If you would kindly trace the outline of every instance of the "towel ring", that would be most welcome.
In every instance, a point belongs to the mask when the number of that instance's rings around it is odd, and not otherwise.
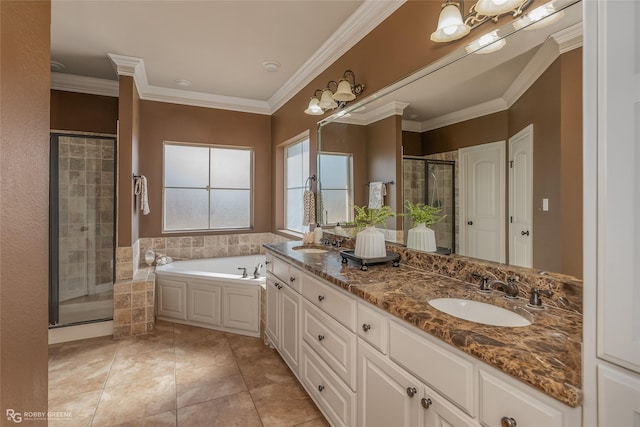
[[[313,175],[308,177],[305,183],[305,189],[311,190],[311,189],[312,184],[308,181],[314,181],[316,180],[316,176],[315,174]]]

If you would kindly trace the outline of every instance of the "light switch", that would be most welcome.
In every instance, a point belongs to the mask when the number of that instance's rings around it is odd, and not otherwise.
[[[547,198],[543,198],[542,203],[543,201],[542,206],[543,204],[542,209],[544,211],[548,211],[549,209],[549,199]]]

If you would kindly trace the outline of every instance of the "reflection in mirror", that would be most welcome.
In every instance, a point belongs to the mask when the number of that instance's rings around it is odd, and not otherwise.
[[[579,1],[558,0],[548,3],[556,13],[527,27],[527,15],[497,30],[497,34],[506,41],[500,50],[492,52],[462,48],[438,62],[320,122],[318,136],[320,197],[327,200],[319,214],[325,225],[348,220],[353,205],[368,205],[368,183],[372,181],[396,182],[388,187],[385,203],[398,213],[402,212],[405,200],[440,205],[447,210],[448,221],[437,226],[437,246],[451,249],[456,254],[581,277],[582,268],[582,99],[581,76],[582,6]],[[413,226],[406,217],[387,222],[387,240],[405,242],[408,228]],[[443,178],[445,173],[428,165],[436,161],[452,162],[450,178]],[[339,156],[342,167],[332,166],[330,155]]]

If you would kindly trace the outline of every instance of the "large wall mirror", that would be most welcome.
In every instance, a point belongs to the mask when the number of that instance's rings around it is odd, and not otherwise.
[[[501,40],[484,48],[474,45],[474,31],[468,36],[469,45],[399,82],[319,122],[318,141],[318,190],[320,194],[318,217],[323,225],[350,222],[354,205],[368,205],[371,185],[383,183],[386,191],[384,202],[396,212],[403,212],[405,200],[439,207],[446,218],[435,226],[437,246],[459,255],[582,277],[582,3],[574,0],[556,0],[545,5],[553,14],[531,25],[526,16],[495,29]],[[407,230],[413,226],[408,216],[387,222],[387,239],[401,244],[406,241]]]

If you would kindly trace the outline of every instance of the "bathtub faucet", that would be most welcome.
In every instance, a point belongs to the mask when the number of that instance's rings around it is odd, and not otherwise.
[[[246,278],[248,277],[247,270],[245,267],[239,267],[238,270],[243,270],[242,278]]]
[[[253,275],[254,278],[256,279],[260,278],[260,270],[262,269],[263,265],[262,263],[258,263],[255,267]]]

